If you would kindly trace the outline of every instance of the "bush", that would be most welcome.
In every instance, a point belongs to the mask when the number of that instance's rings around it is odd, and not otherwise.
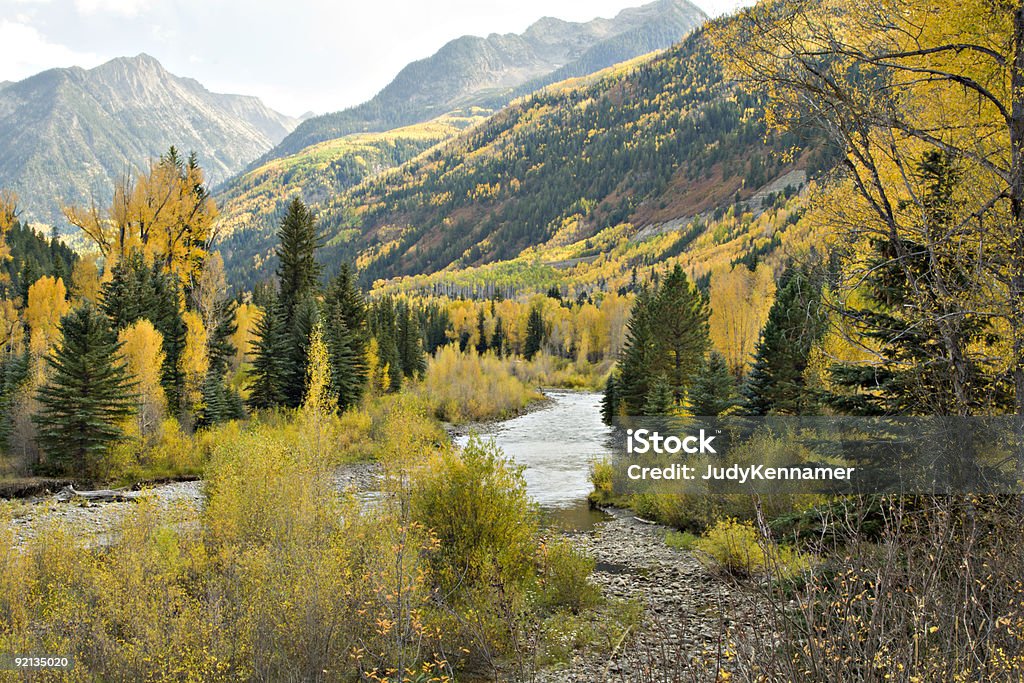
[[[531,389],[511,372],[511,360],[498,358],[490,353],[479,356],[473,348],[461,353],[453,344],[439,350],[430,361],[424,378],[419,388],[419,394],[431,406],[437,418],[454,423],[460,423],[508,417],[523,409],[531,402],[541,398],[539,393]]]
[[[575,614],[594,607],[600,603],[601,595],[599,588],[592,583],[589,578],[595,567],[595,561],[577,550],[565,539],[555,539],[541,548],[539,556],[539,604],[549,610],[567,610]]]
[[[750,576],[770,568],[778,579],[788,579],[806,569],[808,565],[805,559],[789,548],[776,546],[771,540],[762,538],[757,530],[751,523],[738,521],[733,518],[727,518],[716,523],[704,536],[695,542],[695,549],[712,561],[712,566],[734,576]]]
[[[443,449],[415,473],[411,493],[411,518],[433,532],[441,545],[431,559],[432,575],[435,582],[443,591],[457,596],[480,586],[500,582],[504,590],[520,590],[530,575],[537,543],[538,517],[535,507],[528,497],[521,467],[516,465],[494,445],[474,437],[461,452],[450,448]]]

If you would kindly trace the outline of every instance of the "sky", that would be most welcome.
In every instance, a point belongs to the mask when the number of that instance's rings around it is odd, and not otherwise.
[[[0,0],[0,80],[16,81],[48,68],[74,66],[91,68],[110,59],[145,52],[158,59],[173,74],[195,78],[212,91],[260,96],[270,107],[291,116],[340,110],[367,100],[387,84],[406,63],[429,56],[451,39],[468,34],[519,33],[543,15],[573,21],[587,21],[597,16],[612,17],[622,8],[644,4],[645,0],[517,0],[513,2],[470,0],[119,0]],[[714,17],[748,3],[743,0],[698,0],[694,3]]]

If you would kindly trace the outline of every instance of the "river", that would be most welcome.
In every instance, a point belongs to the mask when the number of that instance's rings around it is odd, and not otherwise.
[[[592,488],[589,476],[592,462],[609,454],[607,443],[611,429],[602,423],[600,412],[601,395],[596,393],[550,390],[545,392],[548,402],[541,408],[511,419],[480,428],[477,433],[481,438],[491,440],[516,462],[524,467],[524,476],[529,493],[556,526],[569,529],[586,529],[604,517],[600,513],[590,510],[586,499]],[[463,447],[470,437],[463,435],[455,441]]]

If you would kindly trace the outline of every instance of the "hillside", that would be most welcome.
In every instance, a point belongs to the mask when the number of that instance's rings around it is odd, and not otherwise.
[[[737,201],[748,200],[772,181],[796,169],[815,171],[826,165],[824,149],[815,144],[791,162],[784,152],[807,141],[765,135],[759,96],[742,93],[724,81],[703,35],[698,33],[666,53],[592,79],[559,84],[520,101],[482,124],[391,172],[369,180],[320,209],[321,229],[329,240],[322,256],[330,269],[343,260],[356,260],[365,282],[405,275],[416,275],[513,259],[531,246],[579,243],[607,228],[627,224],[630,231],[649,234],[686,229],[694,217],[722,215]],[[264,258],[231,264],[234,272],[244,272],[246,284],[267,275],[268,236],[253,233],[237,239]]]
[[[464,36],[449,42],[431,57],[408,64],[389,85],[369,101],[347,110],[311,118],[303,123],[263,159],[292,155],[310,145],[356,132],[381,131],[429,120],[455,109],[478,105],[497,110],[515,96],[568,77],[591,73],[633,57],[670,46],[706,20],[706,14],[686,0],[658,0],[647,5],[624,10],[612,19],[596,19],[582,24],[546,17],[536,22],[522,34],[492,34],[488,37]]]
[[[433,121],[379,133],[352,134],[311,146],[294,155],[266,162],[258,167],[234,178],[219,189],[214,196],[222,215],[216,228],[221,240],[219,247],[227,262],[231,281],[246,279],[253,265],[262,272],[268,243],[292,198],[298,195],[316,211],[333,198],[372,176],[409,160],[484,118],[471,112],[465,116],[450,115]]]
[[[131,58],[118,58],[88,71],[80,68],[52,69],[0,89],[0,185],[18,192],[25,218],[59,224],[62,203],[88,203],[92,198],[104,206],[110,199],[115,179],[134,167],[141,167],[172,145],[186,151],[195,151],[212,184],[224,180],[284,138],[299,122],[270,109],[255,97],[211,93],[195,80],[172,75],[153,58],[144,54]]]

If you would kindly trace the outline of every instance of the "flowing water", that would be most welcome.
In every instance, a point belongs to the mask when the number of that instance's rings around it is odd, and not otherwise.
[[[608,454],[607,440],[611,430],[602,423],[600,413],[601,394],[552,390],[544,393],[549,400],[544,407],[515,418],[481,428],[478,433],[481,438],[494,441],[510,458],[525,467],[524,475],[529,493],[547,514],[552,525],[571,530],[588,528],[605,517],[601,513],[590,509],[586,499],[592,488],[589,478],[592,461]],[[469,437],[460,435],[457,440],[458,445],[465,445]]]

